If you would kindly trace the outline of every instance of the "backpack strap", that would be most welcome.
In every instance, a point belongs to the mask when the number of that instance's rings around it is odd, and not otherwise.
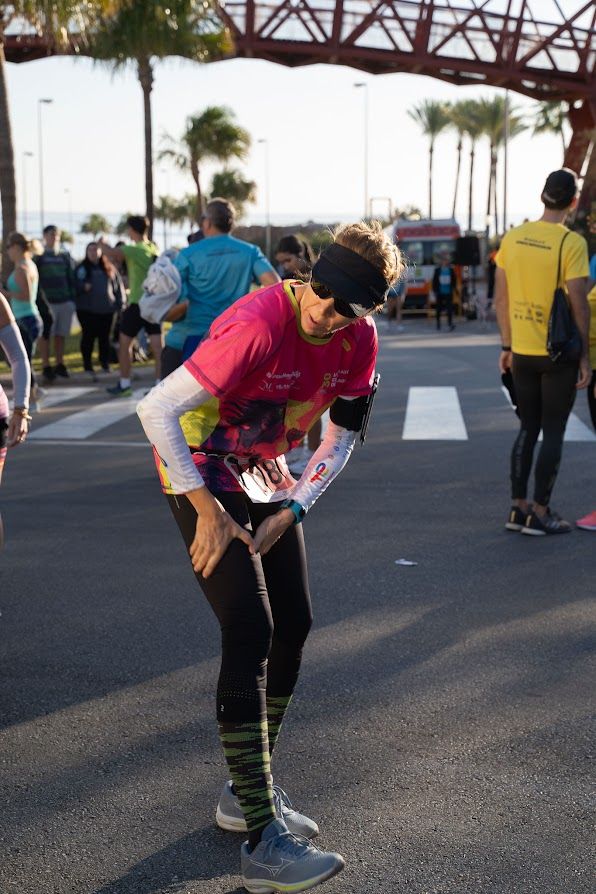
[[[561,265],[563,245],[566,239],[570,232],[570,230],[567,230],[564,235],[561,241],[559,250],[558,263],[557,274],[556,287],[557,290],[560,286]]]

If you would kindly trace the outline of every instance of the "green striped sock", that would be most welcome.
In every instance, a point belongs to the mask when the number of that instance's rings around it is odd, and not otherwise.
[[[237,797],[241,806],[249,832],[254,832],[263,828],[276,818],[271,784],[270,763],[267,723],[264,719],[260,721],[230,722],[218,722],[219,733]]]
[[[269,743],[269,754],[271,755],[278,738],[284,716],[292,698],[292,695],[286,696],[268,696],[266,698],[266,705]]]

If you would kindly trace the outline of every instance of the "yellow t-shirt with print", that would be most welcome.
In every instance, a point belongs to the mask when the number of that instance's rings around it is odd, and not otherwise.
[[[561,285],[569,280],[589,276],[588,248],[585,239],[563,225],[541,221],[526,223],[507,232],[503,239],[496,257],[496,265],[505,271],[508,290],[513,352],[524,355],[547,356],[547,330],[556,282],[560,246],[565,233],[569,233],[564,242],[561,258]]]
[[[588,300],[590,307],[591,314],[589,334],[590,363],[593,370],[596,370],[596,286],[595,284],[588,295]]]

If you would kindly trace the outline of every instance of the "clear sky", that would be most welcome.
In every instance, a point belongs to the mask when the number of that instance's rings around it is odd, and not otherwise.
[[[270,201],[272,222],[345,219],[363,214],[364,91],[353,88],[356,81],[367,82],[369,101],[369,195],[390,196],[396,205],[414,204],[427,209],[427,143],[406,110],[425,98],[451,100],[491,93],[491,88],[457,87],[426,77],[401,74],[370,76],[345,67],[322,65],[292,69],[259,60],[240,59],[203,66],[173,60],[157,65],[153,99],[155,150],[164,131],[180,136],[186,116],[215,104],[229,105],[255,141],[244,172],[259,185],[259,202],[249,210],[249,221],[263,223],[265,207],[265,148],[256,142],[260,137],[268,141],[270,164]],[[54,104],[43,107],[44,135],[45,208],[50,212],[67,212],[70,192],[74,212],[119,213],[144,209],[142,94],[132,70],[114,74],[88,60],[62,57],[8,66],[8,81],[20,196],[23,188],[23,151],[33,151],[36,157],[27,160],[27,201],[32,231],[39,202],[38,177],[37,98],[51,97]],[[553,136],[532,137],[530,131],[516,138],[510,145],[509,192],[510,219],[516,221],[540,213],[539,197],[546,174],[562,164],[560,139]],[[455,174],[455,134],[439,136],[435,154],[434,217],[450,216]],[[475,183],[475,226],[484,227],[487,189],[488,145],[484,139],[479,145]],[[180,196],[194,188],[190,178],[160,164],[156,169],[156,194]],[[467,175],[463,174],[457,216],[465,224],[467,203]],[[524,97],[512,95],[513,102],[529,113],[534,104]],[[208,166],[203,173],[204,189],[216,167]]]

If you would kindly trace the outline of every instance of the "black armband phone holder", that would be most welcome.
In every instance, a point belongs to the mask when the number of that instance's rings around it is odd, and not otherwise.
[[[380,374],[376,374],[374,378],[371,392],[367,395],[351,400],[347,400],[340,397],[335,400],[330,409],[330,420],[335,424],[349,431],[360,432],[360,443],[364,443],[375,397],[380,379]]]

